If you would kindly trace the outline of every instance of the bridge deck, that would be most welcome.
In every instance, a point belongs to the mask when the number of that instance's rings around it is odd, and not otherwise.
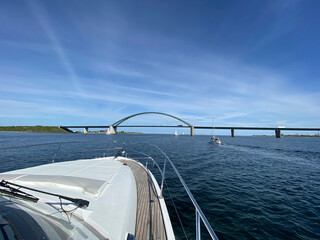
[[[228,130],[234,129],[237,130],[278,130],[276,129],[283,131],[320,131],[320,128],[306,128],[300,127],[302,128],[288,127],[281,128],[277,127],[248,127],[224,126],[226,127],[218,126],[214,127],[212,126],[194,126],[195,129],[218,129],[223,130],[221,129]],[[181,125],[176,126],[154,125],[121,125],[117,127],[150,127],[171,128],[190,128],[190,126]],[[97,128],[106,129],[110,127],[111,126],[58,126],[63,129],[68,128]]]
[[[167,240],[164,224],[162,213],[160,208],[160,204],[158,198],[155,187],[152,181],[147,173],[145,169],[138,164],[132,161],[128,160],[119,160],[122,162],[128,164],[132,171],[135,177],[137,186],[137,212],[136,225],[135,240],[151,240],[155,239],[160,240]]]

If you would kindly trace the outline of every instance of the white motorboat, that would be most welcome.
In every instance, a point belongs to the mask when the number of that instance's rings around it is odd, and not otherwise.
[[[3,239],[117,239],[121,240],[136,239],[175,239],[174,233],[167,208],[162,193],[165,176],[166,163],[170,163],[177,175],[195,207],[196,211],[196,228],[198,240],[200,237],[200,218],[206,227],[212,239],[218,239],[178,171],[172,162],[162,150],[155,146],[153,146],[165,156],[164,166],[162,170],[152,157],[142,153],[147,159],[146,166],[139,162],[124,156],[125,152],[121,149],[116,156],[52,163],[8,172],[0,173],[0,206],[1,232]],[[154,176],[147,167],[149,161],[156,165],[160,172],[162,178],[160,187]]]

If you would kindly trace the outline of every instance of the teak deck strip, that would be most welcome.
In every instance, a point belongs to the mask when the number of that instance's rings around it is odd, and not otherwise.
[[[128,164],[134,174],[137,186],[137,216],[136,221],[135,240],[165,240],[167,239],[161,210],[160,205],[154,184],[147,173],[145,169],[138,164],[132,161],[128,160],[121,160],[121,162]]]

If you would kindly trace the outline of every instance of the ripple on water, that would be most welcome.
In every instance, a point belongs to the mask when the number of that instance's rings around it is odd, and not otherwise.
[[[222,146],[216,146],[208,143],[210,136],[197,136],[193,137],[183,136],[175,138],[168,135],[123,135],[109,136],[98,134],[38,134],[0,133],[0,140],[2,147],[33,143],[84,140],[111,140],[119,144],[124,141],[130,143],[142,141],[155,144],[162,148],[175,164],[220,239],[320,239],[320,193],[320,138],[284,138],[280,139],[264,137],[232,137],[221,136]],[[174,172],[167,166],[166,181],[168,185],[164,193],[177,239],[184,239],[184,234],[179,223],[179,219],[174,213],[174,207],[169,197],[169,190],[179,212],[189,239],[195,238],[195,211]],[[1,172],[50,162],[50,159],[28,159],[21,161],[14,161],[17,156],[15,152],[0,155],[0,168]],[[141,146],[141,150],[154,154],[157,152]],[[86,145],[73,146],[73,148],[85,149]],[[203,231],[203,239],[208,239],[208,235]],[[161,176],[155,170],[155,175],[158,180]],[[68,156],[68,161],[73,159],[77,156]],[[55,149],[42,149],[47,152]],[[80,157],[93,157],[88,154]],[[164,166],[162,160],[160,166]],[[140,147],[141,143],[135,146]]]

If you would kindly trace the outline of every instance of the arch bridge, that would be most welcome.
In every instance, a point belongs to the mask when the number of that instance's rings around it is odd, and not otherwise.
[[[110,134],[116,134],[116,131],[117,127],[181,127],[190,128],[190,135],[193,136],[194,136],[194,126],[182,119],[170,114],[159,112],[141,112],[143,113],[139,113],[131,115],[121,119],[118,121],[110,125],[109,130]],[[140,115],[145,115],[147,114],[155,114],[167,116],[177,120],[184,124],[185,124],[185,126],[181,125],[173,126],[147,125],[119,125],[130,119]]]
[[[190,135],[194,137],[194,129],[222,129],[226,130],[227,129],[231,130],[231,136],[234,137],[235,135],[235,130],[271,130],[275,131],[276,138],[281,138],[281,131],[320,131],[320,128],[298,128],[276,127],[247,127],[225,126],[216,127],[212,126],[195,126],[175,116],[169,114],[158,112],[143,112],[128,116],[116,122],[109,126],[58,126],[58,127],[67,131],[72,132],[70,128],[84,128],[84,133],[88,133],[88,128],[109,128],[110,134],[116,134],[117,127],[165,127],[178,128],[176,127],[183,128],[190,128]],[[179,121],[185,125],[166,126],[160,125],[119,125],[132,118],[141,115],[145,114],[155,114],[162,115],[170,117]]]

